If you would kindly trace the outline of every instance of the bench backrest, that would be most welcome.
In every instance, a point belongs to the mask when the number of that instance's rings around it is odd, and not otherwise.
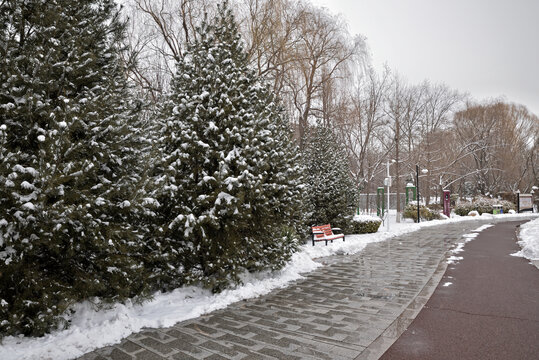
[[[312,230],[313,232],[320,231],[324,233],[322,234],[315,234],[315,238],[322,238],[326,236],[332,236],[333,234],[330,223],[325,225],[316,226],[312,226]]]

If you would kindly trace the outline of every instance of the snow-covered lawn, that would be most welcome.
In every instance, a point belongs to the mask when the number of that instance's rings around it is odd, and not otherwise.
[[[539,260],[539,218],[534,220],[523,224],[520,228],[519,236],[520,240],[518,243],[523,249],[511,255],[515,256],[519,256],[531,260]]]
[[[377,233],[360,235],[347,235],[345,243],[340,240],[326,246],[318,242],[314,247],[309,244],[302,246],[300,251],[294,255],[288,265],[280,271],[272,273],[268,272],[245,275],[242,286],[218,294],[196,287],[184,287],[168,293],[155,293],[153,300],[140,305],[129,302],[125,304],[116,304],[106,309],[96,311],[91,303],[85,302],[75,306],[75,312],[71,317],[71,325],[69,329],[54,332],[41,338],[5,337],[0,347],[0,352],[2,360],[47,359],[61,360],[74,358],[101,347],[117,343],[123,338],[146,327],[157,328],[171,326],[178,322],[197,317],[215,310],[224,308],[235,302],[264,295],[275,289],[286,287],[290,282],[302,278],[304,274],[310,272],[323,265],[312,259],[338,254],[352,254],[360,252],[370,243],[381,241],[426,227],[441,225],[454,222],[474,220],[478,218],[454,216],[450,219],[425,222],[419,224],[408,222],[397,223],[390,217],[390,232],[383,224]],[[532,226],[522,227],[523,241],[539,234],[539,219],[535,219]],[[523,215],[497,215],[483,214],[480,219],[521,217]],[[539,249],[536,240],[533,246],[536,256]],[[525,229],[529,228],[530,237],[526,235]]]

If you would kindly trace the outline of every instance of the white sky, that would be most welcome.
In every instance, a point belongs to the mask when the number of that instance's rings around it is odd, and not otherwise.
[[[504,96],[509,101],[523,104],[539,116],[539,0],[310,0],[315,4],[327,7],[331,12],[342,14],[348,23],[350,32],[365,35],[372,54],[373,65],[380,70],[384,63],[414,84],[428,79],[434,82],[442,82],[462,92],[469,92],[476,100]]]

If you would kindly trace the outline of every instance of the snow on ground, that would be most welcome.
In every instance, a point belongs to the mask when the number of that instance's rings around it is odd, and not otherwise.
[[[518,243],[523,249],[511,255],[516,256],[523,257],[530,260],[539,260],[539,218],[528,222],[520,226],[520,230],[519,235],[520,240]]]
[[[491,224],[485,224],[471,231],[471,233],[465,234],[461,237],[465,240],[464,241],[458,242],[454,248],[449,251],[453,254],[458,254],[465,251],[464,248],[465,244],[473,240],[478,236],[480,232],[495,225]],[[451,255],[447,260],[447,264],[454,264],[463,259],[463,257],[459,256]],[[483,214],[489,219],[494,216],[490,214]],[[483,218],[483,216],[480,217]]]
[[[101,347],[117,343],[132,333],[140,331],[144,327],[158,328],[171,326],[178,322],[197,317],[215,310],[222,309],[235,302],[268,294],[274,289],[286,287],[290,282],[303,278],[303,274],[310,272],[323,265],[312,259],[339,254],[347,255],[360,252],[370,243],[385,240],[426,227],[441,225],[454,222],[481,219],[519,217],[519,215],[496,215],[484,214],[479,217],[466,217],[454,216],[450,219],[425,222],[418,224],[407,221],[395,223],[396,212],[390,212],[389,217],[376,234],[347,235],[345,242],[338,240],[326,246],[319,241],[314,247],[309,244],[303,245],[298,253],[294,254],[288,265],[279,272],[263,272],[255,274],[248,274],[243,277],[244,284],[235,289],[227,290],[219,294],[213,294],[209,291],[196,287],[184,287],[168,293],[156,293],[151,301],[139,305],[128,301],[124,304],[116,304],[100,310],[95,310],[95,306],[88,301],[75,305],[75,312],[71,317],[71,325],[69,329],[53,332],[41,338],[11,337],[4,338],[0,347],[1,360],[48,359],[60,360],[74,358]],[[536,227],[529,232],[538,233],[539,223],[536,219]],[[464,238],[468,240],[474,237],[470,235]],[[473,231],[481,231],[484,226]],[[389,219],[389,231],[386,225]]]
[[[450,256],[447,260],[447,264],[454,264],[463,259],[463,257],[454,256]]]

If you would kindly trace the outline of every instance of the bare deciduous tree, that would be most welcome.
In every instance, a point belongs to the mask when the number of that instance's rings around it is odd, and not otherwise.
[[[348,71],[347,67],[356,55],[361,53],[363,45],[361,38],[351,39],[346,30],[345,25],[340,18],[331,15],[324,9],[316,8],[307,3],[303,3],[301,10],[302,15],[299,25],[298,41],[294,49],[295,53],[294,58],[299,60],[295,64],[287,79],[287,83],[298,120],[298,130],[301,146],[304,140],[305,132],[309,124],[309,120],[316,103],[322,105],[321,93],[325,85],[333,79],[339,78]]]

